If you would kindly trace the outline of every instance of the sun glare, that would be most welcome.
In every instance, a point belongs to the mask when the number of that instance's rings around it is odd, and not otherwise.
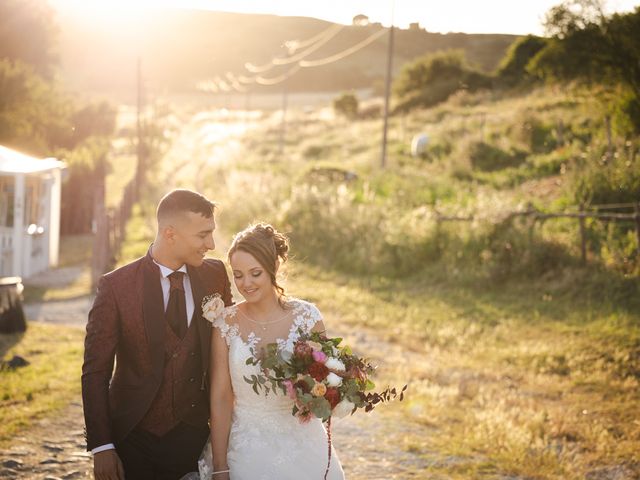
[[[138,0],[134,1],[120,0],[111,0],[108,2],[92,0],[51,0],[51,2],[62,14],[84,18],[92,23],[112,23],[122,21],[138,21],[143,19],[151,11],[163,6],[170,2],[160,2],[152,0]]]

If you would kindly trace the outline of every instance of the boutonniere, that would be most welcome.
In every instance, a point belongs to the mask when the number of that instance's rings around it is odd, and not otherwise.
[[[202,315],[208,322],[213,323],[213,321],[221,315],[225,307],[224,301],[222,299],[220,293],[216,293],[204,297],[202,303]]]

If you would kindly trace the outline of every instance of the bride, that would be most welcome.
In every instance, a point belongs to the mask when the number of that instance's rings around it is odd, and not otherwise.
[[[322,480],[328,467],[327,478],[333,480],[345,479],[337,454],[332,450],[329,463],[327,434],[320,420],[314,417],[304,424],[293,416],[291,399],[280,392],[267,395],[257,395],[243,378],[259,373],[259,365],[247,365],[247,358],[254,356],[259,360],[267,344],[276,342],[279,349],[291,352],[300,332],[325,331],[321,315],[315,305],[302,300],[287,297],[275,278],[279,265],[287,259],[288,238],[268,224],[257,224],[246,229],[235,236],[228,255],[235,283],[245,302],[225,308],[222,314],[213,323],[211,366],[211,446],[207,445],[200,463],[200,478],[219,480],[287,480]]]

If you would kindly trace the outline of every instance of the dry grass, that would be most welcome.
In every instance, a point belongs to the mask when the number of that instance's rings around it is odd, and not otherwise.
[[[0,336],[0,349],[5,360],[11,359],[15,354],[29,361],[30,365],[13,370],[5,369],[0,370],[0,447],[6,447],[17,432],[27,427],[36,419],[54,414],[80,395],[80,375],[82,359],[82,342],[84,335],[83,329],[79,328],[29,323],[26,334]]]
[[[564,321],[558,321],[533,289],[529,298],[522,298],[522,293],[508,287],[499,292],[478,288],[462,294],[460,285],[431,284],[423,279],[400,280],[392,282],[359,280],[299,265],[290,275],[289,286],[296,295],[316,301],[333,320],[372,330],[410,350],[413,360],[401,365],[385,366],[384,352],[365,352],[379,359],[383,379],[393,384],[410,383],[407,401],[401,405],[407,423],[421,423],[425,429],[422,435],[407,436],[407,446],[414,454],[428,456],[435,450],[457,460],[433,463],[429,470],[446,478],[492,478],[496,475],[514,475],[520,478],[560,479],[582,479],[602,468],[640,473],[636,453],[640,447],[640,390],[638,372],[632,369],[633,356],[637,354],[638,327],[628,329],[626,339],[619,336],[607,337],[605,328],[577,324],[576,319],[586,314],[585,309],[556,300],[558,311],[574,310]],[[614,311],[601,325],[615,323],[623,313]],[[637,324],[637,314],[617,322]],[[592,311],[591,315],[605,320],[607,312]]]

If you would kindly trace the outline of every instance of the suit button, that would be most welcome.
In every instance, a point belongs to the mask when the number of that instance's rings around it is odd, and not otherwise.
[[[193,352],[190,352],[190,356],[193,356],[191,357],[195,356],[195,352],[191,351]]]
[[[178,357],[178,353],[174,353],[172,356],[173,359],[174,357],[174,359]]]
[[[195,379],[196,378],[192,377],[188,380],[193,383],[195,380]]]
[[[191,406],[193,408],[197,407],[196,406],[196,403],[192,403]]]

